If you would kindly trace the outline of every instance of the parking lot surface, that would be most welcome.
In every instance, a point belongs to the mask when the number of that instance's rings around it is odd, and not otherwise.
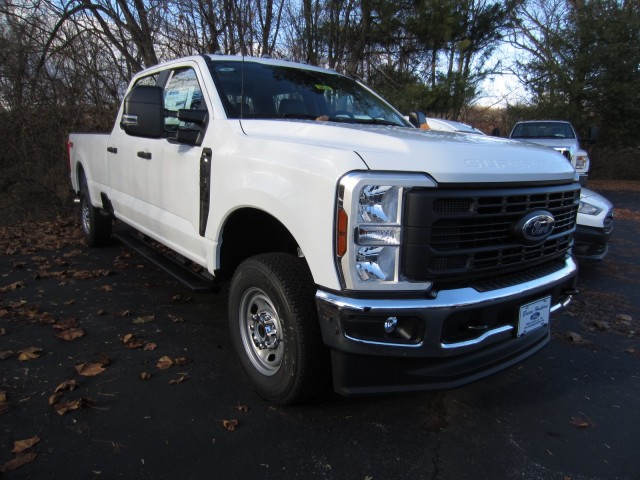
[[[538,354],[505,372],[452,391],[348,400],[328,392],[305,405],[287,408],[270,406],[251,390],[230,348],[226,306],[226,283],[218,294],[193,293],[118,242],[101,249],[85,249],[78,224],[68,218],[4,228],[0,248],[0,458],[7,478],[44,479],[96,478],[185,479],[483,479],[506,478],[539,479],[637,479],[640,474],[640,285],[640,195],[636,190],[601,190],[616,205],[617,217],[609,254],[602,262],[580,264],[579,294],[565,311],[552,318],[553,341]]]

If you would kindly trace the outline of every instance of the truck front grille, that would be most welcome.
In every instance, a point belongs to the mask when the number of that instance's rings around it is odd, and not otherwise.
[[[417,281],[454,281],[458,279],[472,280],[500,275],[510,271],[522,271],[563,256],[570,250],[575,226],[580,191],[578,184],[514,189],[466,190],[414,190],[407,193],[405,203],[402,257],[402,272],[405,277]],[[555,220],[551,234],[542,242],[532,245],[523,241],[515,225],[530,212],[549,212]]]

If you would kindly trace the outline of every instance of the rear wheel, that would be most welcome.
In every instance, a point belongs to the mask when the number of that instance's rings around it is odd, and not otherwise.
[[[110,217],[101,213],[100,210],[92,206],[88,191],[86,184],[83,184],[80,196],[80,220],[83,232],[87,245],[91,247],[103,245],[107,244],[110,240],[112,231],[112,221]]]
[[[232,279],[229,296],[229,313],[231,337],[242,366],[257,392],[266,399],[277,404],[291,404],[305,400],[323,388],[327,377],[329,361],[326,348],[322,342],[315,304],[315,288],[310,274],[304,262],[292,255],[281,253],[254,256],[239,265]]]

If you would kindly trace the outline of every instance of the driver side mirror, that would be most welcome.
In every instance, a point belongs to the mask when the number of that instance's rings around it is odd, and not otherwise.
[[[162,138],[164,131],[164,120],[163,89],[158,86],[135,86],[127,95],[124,100],[124,108],[120,124],[128,135],[152,138]]]
[[[422,112],[410,112],[409,116],[409,120],[411,124],[415,126],[417,128],[421,128],[421,126],[427,122],[426,119],[426,115]]]

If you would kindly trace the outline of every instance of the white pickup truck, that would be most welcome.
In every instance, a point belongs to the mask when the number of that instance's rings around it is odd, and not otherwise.
[[[509,138],[546,146],[553,148],[565,156],[572,164],[578,173],[581,185],[587,185],[590,162],[587,152],[581,148],[578,136],[571,123],[566,121],[550,120],[532,120],[517,122],[514,126],[510,134]]]
[[[322,388],[331,371],[335,392],[349,396],[457,387],[508,367],[536,352],[550,340],[549,315],[568,303],[574,293],[577,269],[571,254],[580,190],[575,171],[563,157],[549,149],[488,137],[430,132],[414,128],[396,110],[362,84],[331,71],[291,62],[231,56],[203,55],[171,61],[140,72],[132,80],[110,134],[71,134],[68,144],[72,187],[80,198],[82,227],[89,246],[107,242],[112,234],[112,218],[173,251],[214,277],[231,279],[228,298],[231,341],[254,388],[270,402],[285,404],[304,400]]]

